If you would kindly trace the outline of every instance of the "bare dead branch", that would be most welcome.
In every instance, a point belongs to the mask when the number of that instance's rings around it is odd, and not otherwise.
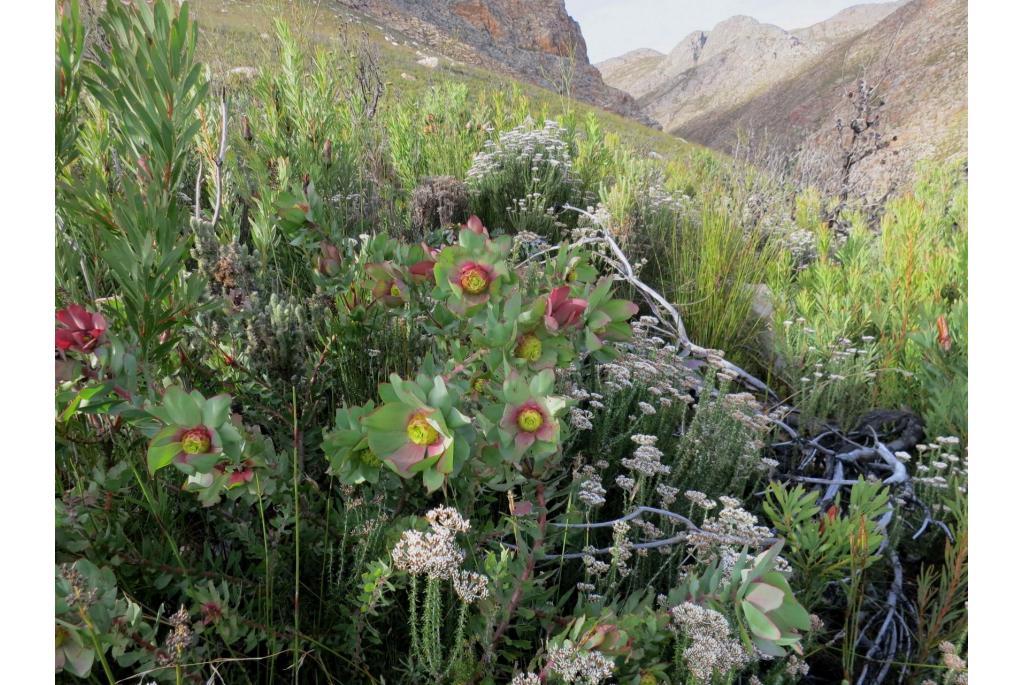
[[[216,191],[212,225],[215,227],[219,219],[222,200],[223,170],[227,148],[228,118],[226,98],[226,91],[222,88],[220,100],[221,122],[221,134],[218,154],[215,160],[216,169],[215,180],[215,187]]]

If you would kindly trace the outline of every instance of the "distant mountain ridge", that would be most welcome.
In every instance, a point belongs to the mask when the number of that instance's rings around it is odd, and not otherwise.
[[[788,31],[745,17],[728,18],[708,32],[692,32],[666,56],[651,50],[637,50],[597,64],[607,83],[631,93],[643,109],[669,131],[688,140],[732,153],[741,135],[765,142],[777,152],[793,157],[797,168],[810,169],[836,141],[836,118],[849,118],[844,99],[861,77],[878,86],[886,103],[882,111],[882,130],[894,138],[886,156],[866,161],[860,172],[870,181],[883,174],[899,182],[907,179],[918,159],[935,157],[944,159],[964,155],[967,149],[967,0],[913,0],[851,7],[825,21],[803,29]]]
[[[596,65],[607,83],[633,95],[644,110],[667,130],[676,129],[709,112],[725,109],[743,102],[769,87],[797,73],[840,41],[868,30],[897,8],[900,2],[853,6],[824,21],[803,29],[788,31],[747,16],[735,16],[722,21],[709,31],[695,31],[688,35],[665,56],[652,50],[637,50]]]
[[[911,0],[869,30],[839,43],[798,73],[732,108],[707,113],[671,130],[685,139],[732,152],[740,131],[768,141],[775,149],[794,156],[797,167],[814,176],[814,167],[836,139],[836,118],[849,120],[851,113],[844,99],[862,77],[877,87],[886,103],[882,111],[882,130],[894,139],[886,155],[866,160],[859,173],[870,185],[885,177],[901,185],[911,177],[916,161],[928,158],[946,160],[967,155],[967,0]]]

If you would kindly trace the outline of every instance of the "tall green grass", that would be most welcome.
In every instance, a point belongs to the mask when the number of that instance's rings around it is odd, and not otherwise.
[[[777,338],[784,366],[783,380],[793,387],[799,386],[801,377],[813,376],[814,364],[824,362],[820,355],[844,338],[860,349],[870,346],[877,357],[864,393],[857,393],[857,409],[903,406],[922,413],[937,400],[929,394],[965,391],[957,384],[943,388],[925,381],[937,359],[924,354],[938,334],[937,317],[943,316],[957,328],[954,335],[960,345],[966,346],[966,317],[957,313],[967,305],[967,182],[960,165],[924,166],[913,190],[889,202],[876,233],[859,214],[851,215],[852,228],[848,239],[840,245],[823,227],[818,232],[819,257],[792,280],[786,297],[780,298],[776,325],[806,328],[818,355],[805,353],[791,335]],[[944,419],[944,424],[965,427],[965,417]],[[845,382],[864,383],[864,378],[850,378]]]

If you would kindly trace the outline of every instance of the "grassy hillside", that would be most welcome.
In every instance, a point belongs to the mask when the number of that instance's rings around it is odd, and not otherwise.
[[[539,120],[552,117],[570,108],[582,113],[594,112],[603,129],[617,134],[636,147],[672,157],[694,153],[695,146],[616,114],[574,100],[570,102],[550,91],[513,78],[454,61],[379,23],[373,18],[323,0],[195,0],[193,4],[201,24],[199,50],[200,57],[209,64],[214,77],[224,77],[233,67],[274,64],[278,51],[274,28],[274,19],[283,19],[292,29],[298,43],[307,49],[318,46],[336,49],[344,44],[348,49],[357,49],[365,40],[378,55],[388,86],[388,97],[398,100],[416,96],[434,85],[454,81],[464,83],[475,92],[519,92],[529,100],[532,115]],[[426,54],[439,57],[439,66],[433,69],[416,63]]]

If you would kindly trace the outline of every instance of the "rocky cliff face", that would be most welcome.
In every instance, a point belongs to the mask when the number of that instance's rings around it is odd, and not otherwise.
[[[651,124],[655,123],[643,113],[629,94],[605,84],[599,71],[589,63],[586,44],[579,26],[566,12],[563,0],[342,0],[348,7],[375,17],[390,29],[406,34],[448,57],[519,77],[538,85],[560,92],[568,92],[572,97]]]
[[[646,113],[656,120],[667,130],[677,129],[710,112],[726,110],[793,76],[841,41],[864,32],[898,7],[897,2],[852,7],[823,22],[807,28],[790,31],[742,15],[726,19],[709,31],[696,31],[687,36],[666,55],[650,51],[635,51],[596,65],[607,83],[633,95]]]

